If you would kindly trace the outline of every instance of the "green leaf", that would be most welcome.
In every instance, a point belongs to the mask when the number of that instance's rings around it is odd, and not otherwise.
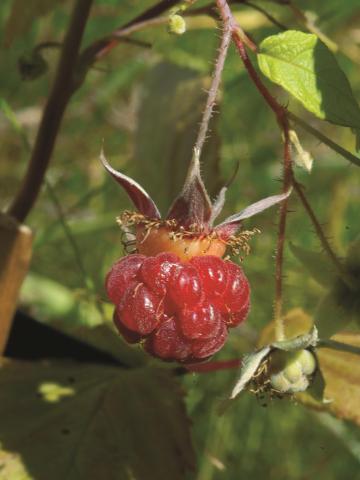
[[[13,41],[15,39],[27,31],[31,27],[33,22],[39,17],[45,15],[55,8],[56,4],[66,1],[64,0],[33,0],[29,2],[28,0],[14,0],[10,14],[5,26],[4,44],[8,47]]]
[[[169,371],[155,368],[124,370],[118,368],[96,365],[55,362],[24,363],[16,362],[5,362],[0,370],[0,439],[2,450],[0,454],[0,480],[17,480],[29,478],[39,480],[81,480],[85,479],[98,480],[169,480],[183,480],[186,471],[192,467],[194,460],[189,433],[189,426],[179,386]],[[23,476],[24,469],[29,475]]]
[[[281,86],[302,103],[305,108],[320,118],[338,125],[350,127],[356,129],[360,129],[360,110],[352,91],[349,81],[339,66],[335,57],[327,47],[320,41],[316,35],[290,30],[283,33],[268,37],[260,44],[260,52],[258,56],[258,63],[261,70],[270,80]]]
[[[329,287],[332,286],[335,280],[335,273],[332,267],[331,263],[325,255],[321,252],[315,252],[305,249],[290,242],[289,245],[290,249],[293,254],[302,264],[308,271],[312,277],[321,285],[325,287]]]

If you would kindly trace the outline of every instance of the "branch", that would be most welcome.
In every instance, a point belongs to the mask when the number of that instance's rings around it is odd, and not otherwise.
[[[92,3],[92,0],[77,0],[71,16],[69,28],[65,37],[54,83],[45,108],[37,135],[34,148],[26,174],[22,184],[13,202],[9,208],[9,213],[19,221],[23,222],[32,208],[39,194],[46,170],[48,166],[65,109],[74,89],[74,73],[77,63],[81,41]]]
[[[215,103],[216,103],[216,98],[220,83],[225,60],[231,40],[231,24],[226,20],[224,20],[223,29],[220,46],[218,52],[218,56],[216,61],[211,84],[208,94],[206,105],[203,114],[198,134],[194,148],[194,153],[199,159],[205,141],[210,119],[212,115]]]
[[[317,348],[327,348],[353,354],[360,355],[360,347],[344,343],[329,339],[325,339],[323,340],[319,340],[318,345],[317,343]]]

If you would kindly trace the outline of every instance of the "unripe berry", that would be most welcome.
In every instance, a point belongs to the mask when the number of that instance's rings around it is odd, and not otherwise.
[[[304,391],[309,387],[309,379],[316,369],[316,360],[313,354],[308,350],[303,349],[296,351],[290,352],[278,350],[274,352],[270,355],[270,383],[274,389],[282,393],[296,393]]]

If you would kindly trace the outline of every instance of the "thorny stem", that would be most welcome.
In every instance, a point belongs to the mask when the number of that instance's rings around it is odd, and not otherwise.
[[[209,90],[206,104],[194,148],[194,153],[199,159],[205,141],[210,119],[212,115],[221,79],[222,72],[224,67],[225,60],[231,40],[231,26],[225,18],[223,24],[223,29],[220,46],[218,52],[218,56],[215,63],[215,68],[213,73],[211,85]]]
[[[241,31],[236,23],[226,0],[217,0],[217,5],[219,9],[221,18],[228,21],[232,26],[232,37],[241,59],[250,77],[258,90],[275,114],[280,127],[283,131],[284,149],[283,191],[287,192],[291,187],[293,175],[292,173],[291,150],[289,135],[289,124],[286,109],[278,103],[268,90],[257,73],[247,53],[245,44],[240,33]],[[284,339],[284,328],[282,312],[282,298],[283,260],[286,224],[288,201],[286,198],[281,204],[279,216],[279,225],[276,255],[275,280],[275,293],[274,316],[276,328],[276,337],[278,341]]]
[[[332,249],[314,212],[301,187],[299,183],[293,178],[293,184],[294,188],[298,195],[306,211],[314,226],[316,232],[320,240],[323,249],[330,259],[335,267],[340,277],[348,287],[352,290],[356,291],[358,287],[354,279],[346,270],[343,265],[337,257]]]
[[[48,166],[65,109],[73,92],[74,82],[74,72],[77,62],[81,41],[91,6],[93,0],[77,0],[72,14],[69,28],[64,41],[62,50],[53,87],[45,107],[27,172],[21,187],[9,209],[9,214],[13,216],[20,222],[24,221],[34,204],[39,194],[46,170]]]

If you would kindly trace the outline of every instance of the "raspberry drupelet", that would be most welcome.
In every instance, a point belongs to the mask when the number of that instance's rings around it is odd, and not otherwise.
[[[222,189],[215,203],[211,203],[200,176],[198,157],[194,155],[183,189],[172,205],[165,220],[161,220],[160,214],[153,200],[135,181],[113,169],[102,155],[102,161],[106,169],[126,191],[137,209],[136,213],[125,212],[119,219],[120,225],[134,228],[134,238],[135,252],[122,258],[115,263],[107,275],[105,285],[109,299],[115,305],[114,322],[119,332],[128,343],[141,343],[148,353],[163,360],[187,363],[205,360],[220,350],[227,340],[228,330],[238,326],[246,319],[250,306],[250,290],[249,283],[241,267],[231,261],[222,259],[228,246],[237,249],[246,247],[248,239],[254,232],[236,233],[243,220],[287,198],[290,192],[266,198],[233,215],[217,226],[213,225],[223,206],[226,188]]]

